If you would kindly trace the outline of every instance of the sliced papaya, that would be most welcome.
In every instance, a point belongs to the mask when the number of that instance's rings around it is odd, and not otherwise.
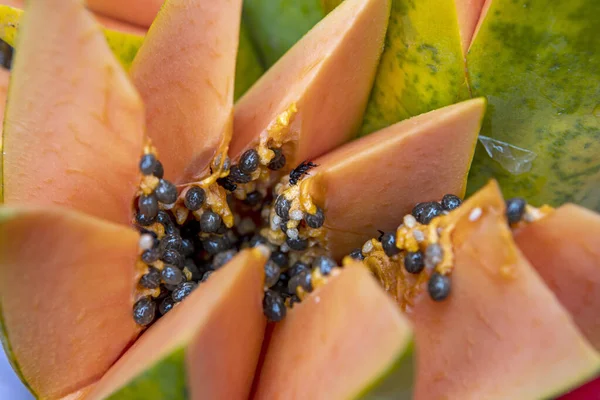
[[[276,325],[272,334],[262,367],[258,372],[255,399],[282,399],[297,398],[314,399],[381,398],[410,399],[413,380],[412,343],[413,337],[410,325],[390,298],[384,293],[364,266],[356,264],[347,267],[324,286],[314,291],[306,301],[294,306],[282,323]]]
[[[129,69],[142,43],[147,29],[119,21],[100,15],[94,16],[105,28],[104,33],[111,49],[124,68]],[[243,23],[240,27],[240,44],[237,57],[235,81],[235,91],[234,96],[236,100],[261,76],[264,70]],[[0,0],[0,3],[9,3],[0,5],[0,38],[14,47],[21,16],[23,4],[22,0]]]
[[[469,182],[471,192],[482,186],[492,176],[499,180],[509,197],[520,196],[538,204],[547,203],[555,207],[568,201],[600,211],[600,143],[597,134],[600,128],[600,118],[598,74],[600,63],[597,51],[600,46],[600,36],[596,34],[600,12],[600,3],[594,0],[556,1],[492,0],[471,45],[467,60],[468,76],[473,95],[489,97],[490,107],[483,125],[482,134],[494,141],[478,148]]]
[[[125,353],[88,395],[87,399],[128,399],[132,398],[155,399],[242,399],[248,396],[259,355],[266,321],[262,313],[262,284],[264,280],[263,267],[267,257],[257,249],[243,251],[224,268],[218,271],[206,282],[155,324]]]
[[[141,28],[117,21],[111,19],[103,16],[95,15],[95,19],[103,25],[105,36],[111,49],[124,68],[129,68],[134,57],[142,43],[145,30]],[[0,0],[0,39],[4,40],[10,45],[14,47],[16,43],[16,35],[19,28],[24,2],[20,0]]]
[[[229,154],[235,159],[245,150],[258,144],[263,133],[284,137],[292,148],[286,158],[293,163],[322,154],[351,138],[358,130],[381,50],[389,13],[389,1],[366,0],[347,0],[333,11],[299,42],[250,89],[236,104],[234,132]]]
[[[325,221],[322,239],[326,248],[336,259],[340,259],[354,248],[360,247],[365,240],[377,234],[377,230],[393,231],[416,203],[440,198],[450,192],[462,197],[466,188],[466,179],[472,158],[485,108],[485,100],[474,99],[418,116],[391,126],[374,134],[349,143],[316,160],[317,166],[301,184],[299,206],[306,213],[314,213],[310,207],[305,207],[306,198],[323,210]],[[297,187],[292,184],[287,191],[290,198]]]
[[[452,284],[451,294],[443,301],[438,303],[428,296],[417,296],[407,311],[414,325],[417,362],[416,399],[447,398],[467,399],[545,398],[558,395],[596,375],[600,369],[600,358],[575,325],[567,312],[520,252],[513,240],[506,222],[504,202],[497,184],[491,183],[464,203],[451,218],[454,222],[451,236],[453,267],[449,276]]]
[[[482,12],[483,7],[486,0],[455,0],[457,10],[457,14],[460,32],[462,49],[464,54],[466,55],[470,45]]]
[[[114,19],[137,25],[146,28],[150,26],[155,18],[157,13],[161,7],[165,0],[153,0],[133,1],[131,0],[124,2],[116,0],[86,0],[87,7],[96,13]]]
[[[203,0],[192,3],[181,0],[170,0],[160,11],[135,59],[130,71],[132,79],[142,96],[145,105],[148,134],[160,153],[165,167],[165,176],[176,183],[184,183],[198,180],[218,151],[226,147],[230,139],[232,127],[233,99],[235,66],[239,34],[239,20],[241,16],[241,0],[222,2]]]
[[[515,233],[515,240],[521,250],[572,316],[581,330],[596,348],[600,350],[600,317],[597,312],[600,307],[600,251],[600,215],[578,206],[569,204],[561,207],[549,215],[529,224]]]
[[[4,201],[9,204],[65,205],[118,223],[128,223],[131,219],[131,203],[139,178],[137,160],[142,149],[143,133],[143,104],[121,67],[112,55],[101,32],[93,19],[77,0],[55,2],[31,2],[25,15],[13,67],[3,132],[3,171]],[[47,41],[38,40],[41,33]]]
[[[404,119],[455,103],[469,97],[464,70],[464,65],[455,0],[421,0],[419,1],[393,1],[385,48],[380,62],[361,131],[364,135],[393,124]]]
[[[129,1],[124,3],[119,3],[119,7],[114,7],[117,3],[110,0],[87,0],[86,4],[95,14],[96,19],[107,28],[138,35],[144,35],[147,25],[136,24],[133,20],[121,17],[128,11],[136,11],[129,14],[138,18],[142,16],[149,17],[155,9],[151,17],[150,22],[154,17],[163,0],[142,0],[142,2]],[[24,9],[25,0],[1,0],[0,3],[3,7],[3,11],[5,6],[15,9]],[[135,10],[130,9],[135,8]]]
[[[35,115],[34,136],[28,131],[3,150],[16,161],[67,148],[76,151],[74,161],[88,160],[72,180],[69,171],[47,177],[43,162],[14,164],[11,185],[44,183],[35,196],[47,195],[45,186],[77,188],[77,196],[91,196],[83,210],[125,223],[129,218],[110,218],[113,207],[91,195],[106,194],[104,182],[121,173],[119,161],[127,159],[136,185],[116,194],[134,205],[137,234],[119,225],[52,210],[21,211],[6,220],[5,268],[0,272],[0,301],[5,338],[16,367],[38,396],[51,399],[108,398],[169,398],[328,397],[407,397],[416,371],[416,398],[525,398],[556,395],[598,372],[600,358],[555,296],[517,250],[508,229],[503,200],[494,186],[460,206],[484,104],[479,98],[404,122],[317,159],[356,133],[376,71],[389,15],[389,0],[345,0],[309,33],[241,100],[235,111],[236,136],[228,152],[234,94],[233,75],[240,2],[170,0],[160,13],[131,72],[151,105],[147,118],[154,123],[154,145],[129,142],[135,151],[106,150],[118,134],[91,129],[97,147],[83,153],[71,120],[81,109],[58,102],[66,89],[71,104],[82,98],[85,111],[103,110],[107,79],[81,83],[81,75],[100,77],[109,54],[93,20],[77,1],[33,2],[20,39],[29,44],[16,52],[34,63],[17,69],[15,97],[21,113],[13,112],[12,126]],[[399,53],[408,72],[391,86],[416,95],[414,103],[433,107],[454,87],[454,53],[462,56],[457,3],[427,1],[422,4],[394,4],[395,29],[388,37],[388,59]],[[380,228],[397,230],[368,241],[341,261],[361,260],[384,285],[378,289],[365,267],[338,268],[335,259]],[[122,75],[110,82],[120,102],[136,96]],[[417,365],[411,367],[412,330],[393,303],[394,296],[415,324]],[[406,256],[420,250],[422,273],[408,278]],[[442,98],[421,96],[415,78],[444,91]],[[61,368],[81,356],[83,369],[62,374]],[[265,318],[281,322],[264,341]],[[273,250],[269,258],[258,249],[244,250],[264,243]],[[44,243],[51,249],[31,255],[32,244]],[[45,131],[69,133],[56,144]],[[51,72],[60,90],[47,94]],[[53,61],[56,54],[76,65],[74,77],[65,61]],[[380,275],[377,264],[399,266]],[[420,19],[441,11],[445,16],[426,22]],[[127,350],[130,341],[147,326],[148,330]],[[60,326],[46,323],[56,312]],[[60,165],[70,165],[71,155],[65,153]],[[437,216],[425,223],[425,208]],[[107,269],[117,278],[104,284]],[[358,197],[368,198],[369,206],[355,202]],[[429,35],[442,50],[429,47]],[[420,295],[426,281],[429,298]],[[65,202],[73,208],[82,208],[78,202]],[[114,322],[119,338],[112,340]],[[414,86],[403,86],[408,75]],[[144,118],[139,106],[139,126]]]
[[[2,207],[0,211],[0,315],[2,342],[15,369],[34,394],[42,398],[58,398],[83,388],[101,377],[139,333],[140,329],[133,321],[131,311],[133,306],[139,235],[131,229],[94,219],[85,215],[52,208],[35,208],[19,209]]]

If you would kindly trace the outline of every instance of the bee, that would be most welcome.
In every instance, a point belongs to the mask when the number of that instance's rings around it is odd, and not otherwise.
[[[319,166],[310,161],[305,160],[299,165],[290,172],[289,177],[290,177],[289,181],[290,185],[296,185],[303,176],[307,175],[309,171],[313,168]]]
[[[236,190],[238,185],[234,183],[232,179],[228,176],[229,177],[219,178],[217,179],[217,183],[226,190],[232,192]]]

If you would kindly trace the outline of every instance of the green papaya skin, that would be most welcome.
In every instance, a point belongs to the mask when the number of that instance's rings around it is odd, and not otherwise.
[[[392,8],[385,46],[363,123],[361,136],[393,124],[401,120],[456,103],[469,97],[466,82],[456,8],[454,0],[435,0],[403,1],[395,0],[392,4]]]
[[[413,385],[415,373],[415,367],[416,357],[414,353],[414,343],[411,342],[406,348],[404,352],[400,354],[395,363],[383,374],[361,393],[356,398],[356,400],[377,400],[385,399],[408,400],[413,399]]]
[[[467,55],[468,76],[473,96],[487,96],[489,105],[481,134],[536,153],[530,171],[516,175],[488,156],[483,146],[478,147],[469,179],[469,192],[475,191],[492,176],[498,179],[508,197],[517,196],[525,197],[533,203],[557,205],[567,202],[574,202],[600,211],[600,37],[597,32],[600,21],[600,3],[596,0],[555,1],[551,0],[493,0]]]
[[[186,382],[185,350],[180,348],[165,357],[128,383],[128,384],[109,396],[107,400],[133,400],[137,399],[154,400],[168,399],[177,400],[185,400],[190,399]]]

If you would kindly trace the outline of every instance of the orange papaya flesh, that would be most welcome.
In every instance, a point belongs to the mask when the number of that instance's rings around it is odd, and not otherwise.
[[[143,334],[96,385],[88,395],[87,399],[128,398],[161,399],[173,398],[207,399],[231,399],[244,398],[248,396],[259,355],[266,322],[262,312],[262,283],[264,279],[263,267],[267,257],[258,248],[242,252],[225,267],[216,272],[202,285]]]
[[[97,383],[95,382],[91,384],[66,396],[60,398],[60,400],[86,400],[88,395],[95,385]]]
[[[600,350],[600,317],[597,312],[600,307],[600,240],[600,215],[576,205],[568,204],[560,207],[550,214],[519,229],[514,234],[517,245],[564,306],[571,314],[575,322],[587,338],[596,348]]]
[[[110,13],[103,13],[99,14],[95,13],[94,16],[97,21],[107,28],[138,35],[144,35],[146,31],[145,26],[132,25],[131,23],[127,23],[127,20],[119,18],[115,19],[110,17]],[[21,0],[1,0],[0,4],[23,10],[25,7],[25,1]],[[89,9],[95,12],[103,8],[107,8],[108,4],[105,4],[104,7],[96,3],[103,3],[104,1],[91,0],[86,2]],[[130,2],[122,3],[118,10],[122,9],[127,6]]]
[[[460,33],[463,52],[463,54],[466,54],[472,40],[477,24],[478,24],[482,9],[486,0],[455,0]]]
[[[21,209],[2,207],[0,213],[0,304],[3,344],[21,378],[37,396],[44,398],[58,398],[83,388],[101,377],[139,333],[140,329],[134,322],[131,315],[137,274],[135,269],[138,250],[138,234],[131,229],[65,210],[52,208],[31,208]]]
[[[158,12],[165,0],[129,0],[125,2],[114,0],[86,0],[87,7],[99,15],[107,17],[111,19],[120,21],[146,28],[150,27]]]
[[[381,380],[382,376],[402,371],[393,378],[397,392],[387,392],[395,398],[405,398],[399,396],[409,391],[412,384],[412,332],[409,323],[401,314],[394,303],[379,287],[366,268],[360,265],[351,265],[342,270],[337,276],[332,276],[328,284],[312,293],[308,300],[294,306],[284,321],[275,325],[262,367],[257,373],[257,385],[254,399],[320,398],[327,399],[355,398],[376,390],[374,381]]]
[[[232,130],[234,81],[239,34],[239,21],[241,17],[241,0],[218,2],[207,0],[195,2],[170,0],[159,12],[133,62],[130,74],[144,101],[148,134],[159,151],[165,167],[165,177],[179,185],[200,179],[217,153],[226,153]]]
[[[267,147],[282,147],[290,166],[324,153],[353,137],[359,128],[382,48],[391,2],[375,0],[349,0],[344,2],[321,21],[258,80],[236,104],[234,130],[229,154],[234,161],[247,149],[255,147],[265,140]]]
[[[111,53],[104,37],[94,20],[77,0],[32,2],[28,6],[18,39],[19,50],[15,57],[5,116],[3,145],[4,201],[9,204],[63,205],[118,223],[128,223],[131,219],[131,200],[139,179],[137,164],[143,141],[143,106],[138,95],[120,66]],[[41,33],[46,40],[38,40]]]
[[[450,295],[442,302],[435,302],[429,297],[416,295],[407,313],[414,325],[418,358],[415,399],[426,399],[446,396],[450,398],[543,398],[559,394],[595,376],[600,369],[600,358],[578,330],[568,313],[560,304],[515,245],[506,222],[504,202],[496,184],[489,184],[460,207],[458,212],[449,217],[455,224],[451,234],[453,253],[453,268],[449,274],[452,287]],[[482,210],[474,215],[473,209]]]
[[[349,143],[316,160],[317,165],[300,184],[285,184],[276,192],[292,200],[291,211],[298,209],[307,214],[315,213],[315,206],[323,210],[325,222],[321,232],[317,234],[311,229],[300,228],[302,234],[318,238],[325,249],[338,259],[377,234],[377,230],[394,231],[405,214],[409,214],[414,205],[420,202],[441,199],[447,192],[461,196],[465,193],[467,175],[473,155],[486,103],[482,98],[471,100],[430,112],[396,124],[371,135]]]

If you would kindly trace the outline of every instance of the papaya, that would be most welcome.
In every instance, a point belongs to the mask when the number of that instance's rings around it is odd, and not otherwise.
[[[358,130],[373,80],[382,45],[389,12],[389,1],[362,1],[350,0],[332,12],[259,79],[253,87],[236,103],[234,121],[234,133],[230,147],[234,157],[261,141],[265,131],[274,136],[281,142],[285,133],[291,138],[282,145],[292,147],[290,161],[294,163],[323,154],[349,139]],[[285,125],[278,119],[285,114]],[[351,62],[357,58],[361,60],[360,64]],[[257,108],[256,103],[265,105]]]
[[[467,178],[487,104],[484,99],[436,101],[403,116],[390,118],[392,125],[353,142],[378,81],[402,82],[403,77],[381,67],[393,54],[426,55],[392,40],[399,29],[406,38],[417,31],[417,43],[428,44],[430,34],[439,35],[444,60],[464,59],[464,36],[473,29],[477,14],[468,3],[442,2],[437,9],[378,0],[351,0],[322,3],[328,14],[294,45],[234,104],[237,61],[242,36],[242,1],[166,0],[127,72],[116,59],[91,11],[79,0],[28,1],[19,30],[7,102],[3,146],[4,204],[0,208],[0,337],[16,372],[34,395],[43,399],[334,398],[534,398],[563,395],[598,375],[600,367],[595,331],[596,303],[585,292],[599,292],[593,271],[598,260],[593,239],[555,239],[556,231],[594,230],[595,213],[578,209],[556,223],[564,208],[535,207],[521,198],[504,199],[494,182],[464,201]],[[465,68],[423,76],[446,96],[444,79],[457,75],[450,92],[464,90]],[[110,2],[96,2],[107,17],[128,20],[134,2],[116,11]],[[560,252],[554,265],[535,257],[549,246],[559,249],[570,244],[574,250]],[[551,274],[573,270],[578,274],[572,283],[555,285]],[[419,19],[445,10],[438,28]],[[413,77],[430,67],[417,61]],[[570,256],[581,265],[568,269]],[[418,84],[410,90],[421,96]]]
[[[117,9],[116,15],[109,12],[114,4],[109,4],[106,0],[90,2],[88,5],[92,10],[103,11],[115,18],[108,17],[103,14],[94,14],[96,20],[104,26],[104,34],[111,49],[125,69],[129,69],[143,41],[147,30],[159,9],[160,3],[147,4],[143,1],[129,1]],[[264,71],[245,25],[241,23],[238,53],[236,61],[236,72],[234,97],[236,101],[261,76]],[[6,41],[9,45],[14,47],[24,2],[20,0],[1,0],[0,5],[0,39]],[[137,18],[147,15],[149,11],[153,11],[151,19],[145,20],[147,24],[139,26],[131,24],[137,20],[134,16],[130,19],[126,18],[135,14],[140,9],[144,10]],[[121,18],[128,22],[121,22]]]
[[[0,294],[2,338],[15,369],[34,394],[40,397],[59,398],[90,384],[96,380],[114,363],[140,332],[140,327],[135,324],[131,317],[134,296],[139,235],[132,229],[73,212],[51,208],[18,208],[2,207],[0,217]],[[63,368],[73,362],[77,362],[77,368]]]
[[[485,108],[484,99],[474,99],[417,116],[391,126],[371,135],[344,145],[315,160],[317,166],[301,184],[295,184],[291,178],[287,185],[283,185],[274,193],[290,203],[289,215],[298,212],[308,215],[319,212],[323,215],[325,222],[319,235],[325,248],[338,260],[364,242],[366,238],[376,235],[378,229],[387,231],[395,228],[400,220],[420,201],[440,198],[448,192],[463,196],[466,189],[466,177],[471,162]],[[371,207],[363,202],[365,193],[377,198],[378,207]],[[313,227],[308,225],[299,229],[301,235],[314,236]],[[276,202],[273,207],[273,213],[283,219],[289,219],[288,215],[278,214]],[[421,182],[417,188],[414,182]]]
[[[252,381],[261,346],[266,321],[262,313],[262,283],[264,274],[263,267],[266,257],[259,249],[242,251],[222,270],[215,273],[202,287],[195,291],[182,303],[154,325],[129,349],[87,395],[87,399],[126,398],[167,399],[202,398],[242,398],[247,397]]]
[[[600,305],[597,289],[600,285],[600,216],[577,205],[566,204],[546,216],[519,229],[515,234],[516,243],[527,258],[564,306],[571,314],[581,330],[596,348],[600,348],[600,318],[592,311]]]
[[[528,263],[512,240],[505,218],[504,202],[496,185],[489,185],[462,206],[461,215],[453,230],[451,241],[454,252],[454,267],[451,272],[452,292],[445,303],[438,304],[432,299],[416,300],[410,311],[415,328],[416,352],[421,355],[415,388],[415,398],[434,398],[442,396],[453,398],[545,398],[557,395],[597,375],[600,367],[598,355],[577,329],[569,315]],[[481,216],[477,218],[472,213],[475,208],[481,210]],[[466,327],[461,331],[451,330],[457,324]],[[474,305],[469,312],[464,312],[469,304]],[[496,376],[502,376],[502,382],[497,381]]]
[[[396,285],[396,291],[389,290],[412,323],[414,329],[416,362],[414,389],[414,399],[449,398],[545,398],[557,396],[597,376],[600,371],[600,357],[576,325],[573,314],[559,302],[560,292],[554,293],[520,251],[513,238],[509,225],[514,215],[514,200],[508,200],[505,204],[497,184],[493,181],[462,204],[454,199],[455,209],[428,220],[432,204],[419,203],[394,233],[370,241],[371,246],[362,248],[360,258],[377,276],[384,287],[390,284]],[[451,203],[445,195],[440,207],[448,208]],[[562,264],[563,273],[567,273],[569,264]],[[529,219],[529,211],[520,218]],[[345,261],[350,262],[357,255],[353,255]],[[304,301],[310,301],[315,291]]]
[[[95,15],[95,19],[104,26],[104,33],[109,46],[125,69],[129,67],[143,40],[146,30],[142,28],[118,21],[99,15]],[[0,38],[13,47],[16,45],[16,38],[20,23],[24,6],[24,2],[20,0],[2,0],[0,6]]]
[[[455,0],[457,11],[457,15],[460,33],[461,43],[463,54],[467,54],[469,48],[474,34],[477,28],[483,8],[487,0]]]
[[[191,182],[203,172],[219,150],[227,145],[232,130],[233,86],[239,34],[239,22],[241,15],[241,0],[211,3],[174,0],[166,3],[152,25],[132,65],[130,73],[133,81],[142,96],[146,109],[146,123],[148,135],[163,153],[166,177],[178,183]],[[213,25],[210,31],[190,30],[175,43],[170,39],[176,36],[186,24],[205,26],[209,23]],[[205,59],[213,59],[209,64]]]
[[[298,398],[375,398],[379,395],[385,398],[410,399],[413,376],[413,338],[410,323],[401,313],[392,300],[381,291],[375,280],[364,266],[357,263],[347,267],[331,278],[327,285],[315,290],[311,295],[311,300],[297,304],[284,321],[274,327],[262,367],[257,373],[257,384],[253,399]],[[340,378],[332,382],[328,378],[333,370],[340,374]],[[297,365],[293,375],[281,365]],[[357,350],[357,343],[373,343],[373,346],[360,346]],[[320,351],[309,351],[316,348]]]
[[[150,0],[121,2],[113,0],[87,0],[86,4],[89,9],[96,13],[110,18],[116,20],[125,22],[142,27],[149,27],[154,20],[159,9],[165,1],[163,0]]]
[[[30,11],[25,14],[23,24],[27,27],[20,32],[8,93],[10,100],[6,108],[3,133],[3,197],[6,204],[28,204],[69,206],[98,217],[125,224],[131,220],[131,199],[134,194],[139,180],[137,162],[144,140],[143,103],[122,68],[112,55],[104,38],[93,18],[72,5],[75,1],[71,0],[61,9],[49,1],[38,7],[29,6]],[[43,32],[46,41],[39,40],[38,32]],[[36,111],[32,112],[34,98]]]

